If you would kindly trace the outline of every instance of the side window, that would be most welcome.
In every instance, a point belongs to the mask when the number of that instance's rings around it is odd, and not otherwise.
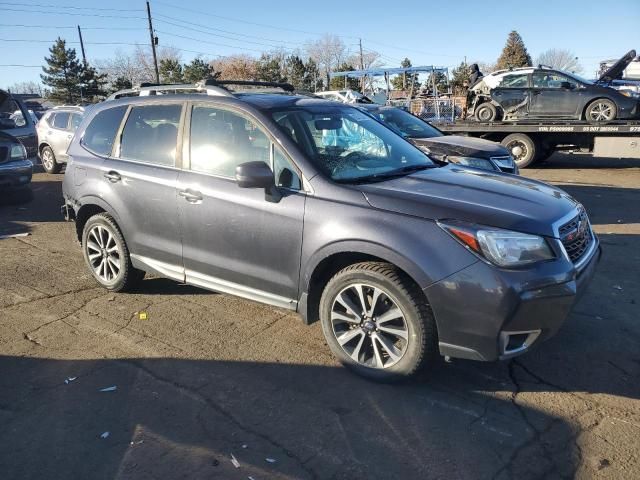
[[[559,74],[551,72],[537,72],[533,74],[533,84],[534,88],[554,88],[558,89],[562,88],[562,83],[567,82],[573,85],[575,89],[576,85],[575,82],[571,82],[569,78]]]
[[[177,146],[177,135],[182,107],[181,103],[171,105],[157,105],[137,106],[132,108],[122,133],[120,149],[120,158],[140,161],[165,166],[174,166]]]
[[[95,116],[85,130],[81,143],[86,148],[95,154],[107,156],[111,154],[114,139],[128,106],[124,105],[118,107],[107,109],[100,112]]]
[[[301,190],[302,188],[300,177],[296,169],[279,147],[275,146],[274,149],[273,165],[272,169],[274,173],[275,182],[277,186],[283,187],[295,190]]]
[[[68,112],[57,112],[53,120],[52,126],[57,129],[67,129],[68,124],[70,115]]]
[[[75,132],[80,124],[82,120],[82,116],[79,114],[72,114],[71,117],[71,131]]]
[[[524,88],[528,86],[528,74],[515,74],[513,75],[508,75],[503,78],[499,85],[500,88]]]
[[[249,161],[263,161],[270,165],[270,141],[266,134],[253,122],[237,114],[218,108],[195,106],[192,111],[191,119],[190,146],[191,170],[234,178],[236,166]]]

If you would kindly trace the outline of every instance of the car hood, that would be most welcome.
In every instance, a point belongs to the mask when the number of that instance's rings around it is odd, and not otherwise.
[[[498,156],[508,156],[509,152],[500,144],[486,140],[471,137],[459,136],[446,136],[426,138],[413,138],[409,141],[420,147],[425,147],[433,153],[437,155],[452,155],[484,158],[488,158]]]
[[[458,165],[448,165],[443,167],[430,169],[406,176],[385,181],[357,186],[371,206],[378,209],[435,220],[452,219],[539,235],[556,236],[553,224],[576,209],[578,202],[562,190],[540,182],[512,175],[505,175],[465,168]]]
[[[636,55],[636,50],[630,50],[621,58],[603,73],[600,76],[597,80],[600,83],[608,83],[613,80],[621,78],[623,72],[631,62],[635,59]]]

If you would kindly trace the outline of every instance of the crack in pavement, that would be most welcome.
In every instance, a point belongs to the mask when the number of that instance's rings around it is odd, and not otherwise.
[[[222,416],[238,428],[246,433],[257,437],[267,442],[284,453],[287,457],[291,458],[313,479],[317,479],[318,477],[314,470],[305,465],[301,458],[291,451],[278,441],[259,431],[242,423],[237,417],[212,400],[199,393],[198,390],[179,383],[171,379],[160,376],[145,366],[137,362],[129,360],[127,361],[121,360],[117,362],[131,366],[141,371],[156,381],[167,385],[178,390],[185,395],[199,402],[204,404]]]
[[[44,296],[33,299],[22,301],[24,302],[18,302],[0,307],[0,311],[10,309],[17,306],[25,305],[39,301],[44,300],[58,298],[66,295],[70,295],[87,291],[92,290],[97,290],[102,288],[96,286],[86,287],[78,289],[50,295],[46,294]],[[32,286],[27,288],[33,288]],[[93,298],[99,298],[97,296]],[[33,289],[37,291],[37,289]]]

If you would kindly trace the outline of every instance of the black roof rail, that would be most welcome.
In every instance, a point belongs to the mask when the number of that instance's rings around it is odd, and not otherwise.
[[[291,84],[284,82],[253,81],[237,80],[223,80],[207,79],[205,81],[205,85],[214,86],[218,86],[223,87],[226,85],[249,86],[267,87],[280,88],[287,92],[293,92],[295,88]]]

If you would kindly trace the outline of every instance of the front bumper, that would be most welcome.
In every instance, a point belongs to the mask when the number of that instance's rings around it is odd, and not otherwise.
[[[510,358],[528,351],[532,345],[552,336],[559,330],[576,302],[585,291],[594,274],[601,255],[601,249],[596,238],[596,245],[578,271],[568,260],[562,259],[542,264],[530,271],[503,271],[480,261],[425,289],[436,319],[440,345],[440,353],[445,356],[486,361]],[[510,339],[521,343],[512,346]]]
[[[12,161],[0,164],[0,188],[20,187],[28,184],[31,182],[33,170],[33,164],[28,160],[21,160],[17,161]]]

